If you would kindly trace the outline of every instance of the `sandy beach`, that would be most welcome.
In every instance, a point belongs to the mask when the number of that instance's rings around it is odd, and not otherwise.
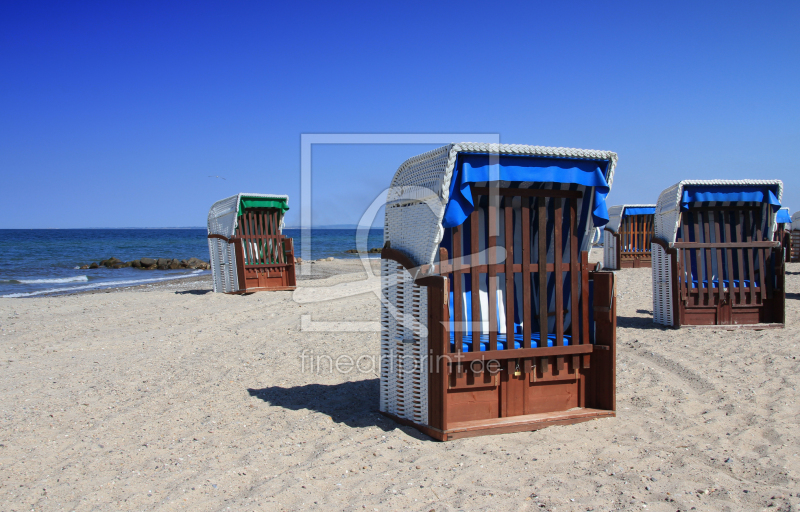
[[[64,296],[0,300],[0,398],[0,509],[7,511],[50,510],[558,510],[797,510],[800,505],[800,445],[798,391],[800,380],[800,264],[788,264],[787,328],[761,331],[667,330],[652,324],[650,269],[618,271],[618,417],[527,433],[483,437],[440,443],[378,414],[378,375],[372,371],[332,372],[301,367],[301,353],[378,357],[379,333],[300,330],[346,319],[376,324],[380,307],[359,261],[315,262],[315,279],[300,279],[298,291],[235,296],[210,293],[210,277],[125,289]]]

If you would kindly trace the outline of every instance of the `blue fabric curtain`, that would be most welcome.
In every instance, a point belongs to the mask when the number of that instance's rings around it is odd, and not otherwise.
[[[595,227],[601,227],[609,222],[606,201],[610,188],[605,178],[609,163],[605,161],[529,156],[493,156],[494,165],[490,165],[490,154],[459,154],[450,187],[450,198],[445,211],[443,222],[444,227],[454,227],[462,224],[474,209],[474,203],[470,183],[498,181],[576,184],[593,188],[594,202],[592,214]]]
[[[779,223],[791,223],[792,221],[788,210],[786,210],[782,209],[778,211],[776,218],[776,222]]]
[[[647,214],[651,215],[655,214],[655,207],[632,207],[630,208],[625,208],[623,216],[642,215],[647,215]]]
[[[728,202],[735,203],[739,202],[752,203],[767,203],[771,205],[774,211],[779,210],[781,205],[776,196],[777,190],[777,186],[758,185],[754,186],[734,185],[724,186],[704,185],[700,186],[685,186],[681,200],[681,208],[686,211],[691,203],[719,202]]]

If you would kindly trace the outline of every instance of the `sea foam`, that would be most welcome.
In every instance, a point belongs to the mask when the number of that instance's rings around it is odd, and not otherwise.
[[[193,276],[204,273],[204,270],[196,270],[189,274],[177,275],[168,277],[133,280],[115,281],[99,282],[95,284],[43,290],[25,293],[17,293],[2,295],[0,297],[5,298],[15,298],[28,297],[45,294],[82,291],[86,290],[110,287],[123,287],[149,283],[179,279]],[[51,280],[50,282],[54,282],[61,283],[66,281],[60,280]],[[41,279],[38,283],[48,282]]]
[[[76,276],[64,278],[37,279],[27,280],[10,280],[9,282],[13,283],[24,284],[59,284],[77,282],[88,282],[89,280],[88,276],[85,275],[81,276]]]

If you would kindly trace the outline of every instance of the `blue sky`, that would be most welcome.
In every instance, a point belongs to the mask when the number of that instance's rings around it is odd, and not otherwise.
[[[299,222],[301,133],[498,133],[502,142],[613,150],[621,156],[609,203],[654,202],[662,189],[684,178],[777,178],[785,181],[784,204],[800,210],[800,29],[800,3],[533,2],[516,4],[440,3],[296,3],[116,2],[49,3],[5,1],[0,6],[0,228],[203,226],[211,203],[240,191],[290,194],[289,224]],[[355,223],[404,160],[430,146],[370,146],[315,146],[312,161],[314,224]]]

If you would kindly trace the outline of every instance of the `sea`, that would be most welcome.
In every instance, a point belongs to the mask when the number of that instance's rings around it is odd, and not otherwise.
[[[208,261],[207,229],[203,228],[180,229],[70,229],[0,230],[0,297],[20,298],[71,293],[102,288],[129,286],[210,274],[208,270],[142,270],[133,268],[80,270],[80,266],[114,257],[126,261],[147,257],[187,259],[193,257]],[[356,249],[356,229],[315,229],[311,231],[311,259],[333,258],[358,258],[357,254],[347,253],[347,249]],[[366,243],[369,249],[383,247],[383,229],[370,229]],[[283,234],[293,238],[296,256],[302,256],[301,230],[297,229],[285,229]]]

